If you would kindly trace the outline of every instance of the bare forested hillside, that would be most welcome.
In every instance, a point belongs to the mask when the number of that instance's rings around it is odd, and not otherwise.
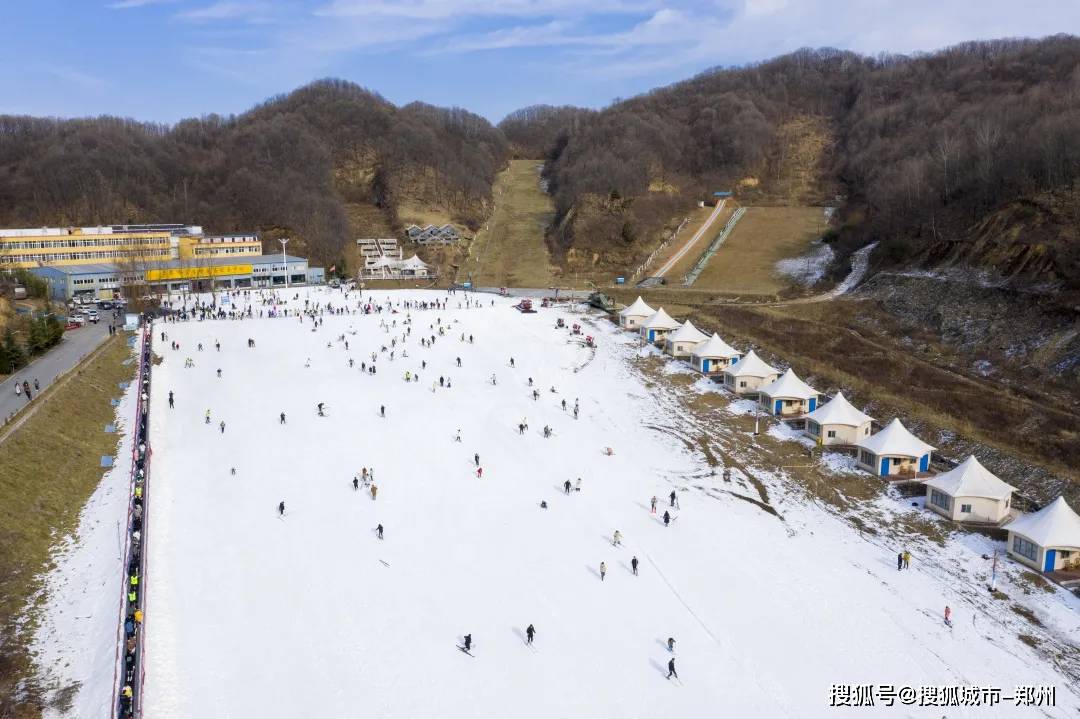
[[[290,247],[327,263],[339,259],[343,244],[365,228],[350,226],[348,204],[376,206],[393,225],[398,201],[404,197],[440,207],[463,224],[476,226],[487,213],[494,174],[507,163],[508,147],[503,135],[485,120],[464,110],[438,108],[416,103],[400,108],[357,86],[340,80],[323,80],[270,100],[237,117],[210,116],[182,121],[171,127],[109,117],[70,120],[0,116],[0,226],[176,221],[201,223],[214,231],[261,229],[267,239],[289,235],[300,241]]]

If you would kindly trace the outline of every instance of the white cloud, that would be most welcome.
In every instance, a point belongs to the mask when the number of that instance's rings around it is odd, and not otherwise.
[[[179,19],[192,22],[208,22],[232,20],[240,20],[251,23],[264,23],[271,22],[276,16],[276,9],[271,3],[254,1],[220,0],[212,4],[182,12],[175,15]]]
[[[95,75],[71,67],[51,65],[43,68],[46,73],[70,85],[86,91],[99,91],[105,88],[107,83],[104,79]]]
[[[178,0],[117,0],[106,6],[111,9],[118,10],[138,8],[146,6],[164,4],[175,2]]]

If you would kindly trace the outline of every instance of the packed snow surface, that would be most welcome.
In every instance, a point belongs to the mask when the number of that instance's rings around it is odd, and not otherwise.
[[[255,304],[255,319],[154,324],[155,351],[165,358],[154,374],[150,433],[153,451],[149,506],[146,717],[172,717],[799,717],[836,715],[828,705],[832,684],[958,685],[1055,685],[1058,707],[1050,709],[878,707],[890,716],[1073,716],[1080,701],[1049,663],[956,597],[940,571],[895,570],[895,550],[877,545],[813,503],[785,505],[783,520],[729,494],[697,491],[703,467],[678,438],[655,429],[666,419],[651,396],[664,390],[634,369],[638,341],[603,322],[584,321],[599,345],[594,351],[554,323],[584,320],[559,309],[520,315],[509,298],[455,295],[432,291],[350,293],[346,304],[394,302],[393,313],[322,315],[320,327],[293,314],[304,302],[346,306],[341,290],[288,289],[290,316],[269,319],[257,293],[232,298],[232,306]],[[362,467],[374,469],[377,497],[351,483]],[[447,301],[447,310],[406,309],[400,302]],[[671,636],[680,682],[666,680]],[[465,633],[473,635],[472,656],[458,650]],[[581,492],[564,493],[563,481],[580,479]],[[974,551],[963,549],[958,560],[982,565]],[[953,628],[941,621],[946,604],[953,607]],[[537,629],[532,648],[523,639],[529,623]],[[363,372],[374,351],[378,374]],[[678,489],[678,508],[668,507],[671,490]]]

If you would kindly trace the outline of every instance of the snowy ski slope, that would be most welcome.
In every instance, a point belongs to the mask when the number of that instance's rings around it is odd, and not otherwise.
[[[1080,700],[1049,664],[987,617],[970,614],[934,572],[895,571],[894,558],[815,505],[786,506],[783,521],[746,502],[682,490],[672,527],[649,513],[649,498],[658,495],[663,513],[670,490],[704,469],[677,439],[649,428],[663,411],[630,363],[637,342],[605,324],[595,353],[554,327],[556,318],[582,319],[559,309],[523,315],[510,308],[513,299],[477,295],[482,307],[459,309],[461,293],[402,291],[371,294],[378,301],[449,299],[450,309],[323,317],[323,327],[289,318],[155,324],[155,349],[165,360],[155,371],[151,435],[154,452],[149,527],[146,717],[591,717],[832,716],[831,684],[1057,686],[1057,709],[895,707],[845,711],[854,716],[1075,716]],[[395,361],[380,353],[375,376],[360,371],[360,363],[398,336]],[[374,468],[378,499],[351,486],[361,467]],[[340,290],[298,289],[301,299],[342,305]],[[667,681],[667,637],[674,637],[680,683]],[[472,658],[457,650],[465,632],[474,638]],[[561,483],[581,477],[582,492],[565,495]],[[1052,618],[1066,624],[1071,613],[1064,598]],[[955,627],[944,627],[940,611],[952,603]],[[530,622],[538,631],[533,649],[523,642]],[[405,319],[411,316],[412,332],[401,355]],[[960,561],[977,561],[972,551],[955,546]],[[433,387],[441,374],[452,379],[452,389]],[[444,337],[430,327],[440,318],[449,329]],[[476,478],[473,454],[479,453],[484,478]],[[610,543],[615,528],[624,535],[621,549]],[[640,577],[629,572],[634,555],[641,561]],[[420,382],[404,382],[404,372],[420,372]],[[166,410],[168,391],[175,391],[176,409]],[[434,347],[421,347],[419,337],[434,335]],[[538,401],[531,396],[530,375],[541,392]]]

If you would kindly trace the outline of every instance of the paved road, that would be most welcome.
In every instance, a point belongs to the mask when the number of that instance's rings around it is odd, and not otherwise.
[[[726,203],[726,198],[717,204],[712,212],[703,224],[681,248],[658,270],[651,275],[657,277],[664,277],[686,253],[690,251],[703,236],[705,232],[709,229],[721,214]]]
[[[34,379],[38,379],[42,391],[60,375],[79,363],[81,359],[98,347],[108,336],[108,322],[104,316],[98,324],[88,324],[80,328],[66,332],[61,343],[0,384],[0,420],[5,421],[15,412],[27,404],[25,395],[15,395],[15,383],[27,380],[33,388]],[[35,402],[38,392],[33,392]]]

